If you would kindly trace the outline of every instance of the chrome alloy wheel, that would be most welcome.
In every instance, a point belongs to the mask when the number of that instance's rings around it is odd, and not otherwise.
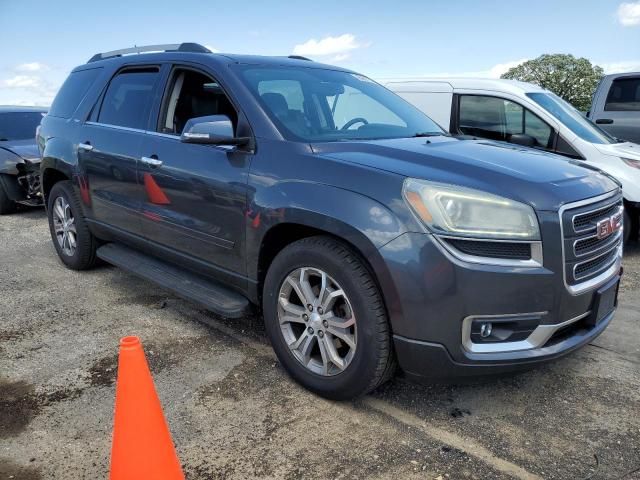
[[[280,327],[284,339],[295,358],[311,372],[324,376],[332,376],[340,373],[348,367],[354,356],[357,344],[356,319],[347,295],[336,281],[323,271],[316,268],[304,267],[295,270],[287,276],[280,287],[277,310]]]
[[[77,247],[77,233],[73,215],[69,204],[64,197],[60,196],[55,199],[53,206],[52,214],[54,231],[59,245],[63,253],[68,256],[73,256]]]

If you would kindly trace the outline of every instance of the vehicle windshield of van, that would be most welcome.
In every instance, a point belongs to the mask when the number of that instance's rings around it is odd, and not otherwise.
[[[353,73],[315,68],[275,67],[259,67],[254,65],[241,67],[241,77],[285,138],[300,141],[320,141],[365,140],[389,138],[401,138],[421,136],[436,136],[445,134],[438,125],[414,107],[385,88],[364,76]]]
[[[598,144],[612,144],[620,142],[598,127],[585,117],[576,109],[564,100],[552,93],[535,92],[525,94],[548,112],[560,122],[570,129],[575,134],[582,139],[588,142]]]
[[[28,140],[34,140],[36,128],[40,123],[44,114],[40,112],[9,112],[7,113],[0,113],[0,141]]]

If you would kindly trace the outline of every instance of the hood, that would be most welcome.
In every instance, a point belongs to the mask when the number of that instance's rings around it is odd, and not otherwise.
[[[8,151],[20,157],[24,160],[36,161],[40,161],[38,146],[35,140],[16,140],[14,141],[6,141],[0,142],[0,149]]]
[[[613,156],[629,158],[637,160],[640,160],[640,145],[635,143],[629,142],[622,142],[624,143],[612,144],[594,144],[594,147],[601,153],[605,155],[609,155]]]
[[[556,210],[563,204],[607,193],[620,187],[609,176],[591,168],[586,168],[577,162],[558,155],[508,144],[483,140],[464,140],[443,136],[439,137],[397,139],[370,141],[335,142],[312,145],[314,152],[332,159],[354,163],[395,173],[404,176],[463,186],[489,192],[529,204],[539,210]]]

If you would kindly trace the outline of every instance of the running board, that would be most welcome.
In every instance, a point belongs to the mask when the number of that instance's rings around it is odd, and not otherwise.
[[[110,243],[97,248],[97,257],[107,262],[169,290],[181,297],[198,303],[207,309],[222,316],[230,318],[240,318],[249,312],[249,301],[243,296],[213,281],[129,248],[118,244]]]

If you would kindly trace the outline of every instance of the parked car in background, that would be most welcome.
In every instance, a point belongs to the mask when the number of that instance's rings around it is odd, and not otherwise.
[[[627,239],[637,237],[640,211],[640,145],[615,138],[598,127],[568,103],[549,91],[532,84],[509,80],[461,78],[436,78],[432,79],[393,80],[385,81],[386,86],[419,108],[453,135],[474,138],[484,138],[507,142],[558,154],[594,166],[615,177],[623,186],[626,219],[625,234]]]
[[[603,77],[593,96],[592,105],[587,116],[603,129],[616,138],[640,144],[640,72],[632,73],[614,74]]]
[[[6,214],[14,212],[19,204],[34,206],[42,205],[42,197],[40,189],[40,158],[36,142],[36,130],[47,110],[39,107],[0,106],[0,214]]]
[[[250,304],[261,305],[267,333],[282,365],[302,386],[327,397],[344,399],[364,394],[393,376],[396,362],[411,376],[437,378],[467,377],[520,370],[563,356],[590,342],[608,326],[615,312],[622,254],[622,197],[619,183],[599,171],[556,159],[550,154],[488,141],[463,141],[451,137],[423,113],[371,79],[351,71],[298,58],[214,54],[196,43],[131,49],[99,54],[71,72],[39,128],[42,180],[52,241],[61,261],[72,270],[89,269],[100,258],[154,282],[227,317],[242,317]]]

